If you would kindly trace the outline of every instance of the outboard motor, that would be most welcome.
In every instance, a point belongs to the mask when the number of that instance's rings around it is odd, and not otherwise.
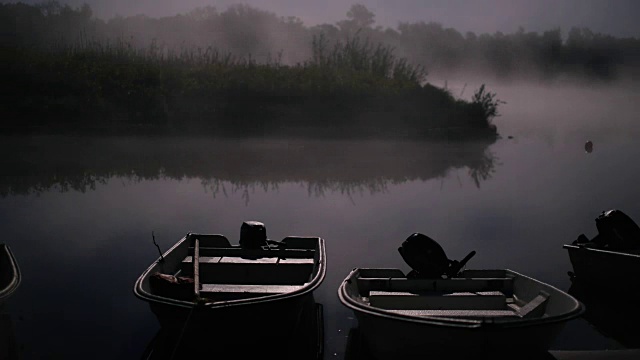
[[[263,223],[256,221],[244,221],[241,227],[240,238],[239,243],[242,248],[260,248],[268,245],[265,225]]]
[[[582,233],[573,244],[582,244],[603,249],[616,250],[627,250],[640,248],[640,228],[631,218],[621,211],[616,209],[604,211],[595,219],[597,229],[599,233],[590,240]]]
[[[412,271],[406,276],[410,278],[441,278],[445,277],[450,278],[457,276],[460,271],[471,258],[475,255],[475,251],[470,252],[463,260],[457,261],[448,259],[442,247],[436,241],[425,235],[420,233],[414,233],[407,238],[398,249],[405,262],[412,268]]]

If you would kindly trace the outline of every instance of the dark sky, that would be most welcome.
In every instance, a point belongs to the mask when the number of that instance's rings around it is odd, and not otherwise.
[[[306,25],[314,25],[320,23],[333,23],[344,18],[351,4],[358,2],[365,5],[376,14],[376,24],[386,27],[395,27],[399,22],[434,21],[462,32],[471,31],[478,33],[502,31],[506,33],[515,32],[520,25],[527,31],[543,31],[560,27],[565,33],[573,26],[587,27],[594,31],[619,36],[627,36],[640,37],[640,0],[365,0],[353,1],[331,0],[248,0],[241,1],[231,0],[58,0],[76,7],[84,2],[90,5],[98,17],[109,18],[115,15],[133,15],[142,13],[153,17],[173,15],[191,10],[197,7],[208,5],[215,6],[221,11],[227,8],[230,4],[243,3],[284,16],[296,16],[303,20]],[[40,3],[42,0],[22,0],[28,3]],[[2,2],[16,2],[0,0]]]

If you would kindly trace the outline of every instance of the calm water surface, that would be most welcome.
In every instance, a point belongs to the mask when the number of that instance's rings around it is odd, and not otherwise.
[[[23,273],[23,283],[7,307],[22,359],[66,358],[139,359],[159,327],[147,305],[132,295],[135,279],[159,255],[151,240],[152,230],[163,251],[188,232],[223,233],[236,243],[243,220],[260,220],[266,224],[268,237],[276,240],[288,235],[313,235],[325,238],[327,246],[328,270],[326,279],[316,293],[316,300],[324,305],[325,359],[344,359],[349,330],[358,325],[351,313],[337,299],[337,287],[353,267],[396,267],[408,271],[396,248],[412,232],[422,232],[439,241],[451,259],[459,259],[474,249],[478,254],[468,263],[469,268],[511,268],[568,291],[570,263],[562,245],[581,234],[596,235],[595,218],[603,209],[618,208],[640,222],[639,147],[638,91],[631,89],[498,86],[494,88],[507,103],[496,122],[503,138],[493,143],[412,143],[374,141],[284,140],[219,140],[184,138],[3,137],[0,177],[0,232],[17,257]],[[630,346],[602,333],[594,325],[581,318],[568,324],[554,349],[614,349]],[[583,143],[592,139],[595,151],[586,154]]]

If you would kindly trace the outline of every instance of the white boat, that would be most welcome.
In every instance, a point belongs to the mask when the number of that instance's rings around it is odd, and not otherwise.
[[[261,222],[249,221],[243,223],[239,245],[232,245],[225,236],[218,234],[201,234],[189,233],[166,252],[141,274],[134,286],[134,292],[137,297],[147,302],[163,328],[189,330],[205,329],[209,332],[217,329],[220,334],[227,334],[231,338],[240,339],[251,334],[258,336],[283,335],[292,330],[305,309],[314,304],[313,292],[324,280],[326,269],[325,242],[320,237],[290,236],[280,241],[267,240],[265,227]]]
[[[566,323],[582,314],[584,310],[580,302],[567,293],[547,284],[508,269],[486,270],[459,270],[475,252],[471,253],[461,262],[441,258],[445,254],[436,243],[422,234],[413,234],[423,236],[413,249],[405,244],[399,250],[408,263],[411,258],[409,252],[418,249],[424,244],[429,254],[442,254],[427,260],[422,267],[418,266],[408,275],[396,268],[354,268],[340,285],[338,293],[340,301],[355,313],[363,342],[374,356],[381,359],[399,359],[422,358],[436,354],[470,353],[502,353],[543,352],[548,350]],[[442,277],[438,272],[424,275],[438,263],[442,264]]]
[[[456,349],[490,351],[488,352],[547,351],[566,322],[581,315],[584,309],[579,301],[561,290],[511,270],[464,270],[454,279],[410,279],[400,269],[378,269],[356,268],[348,275],[339,288],[339,297],[342,303],[355,312],[360,330],[369,349],[383,358],[406,358],[412,356],[424,356],[426,350],[449,352]]]
[[[17,289],[21,281],[21,273],[17,262],[12,252],[7,244],[0,244],[0,309],[2,306]]]
[[[598,231],[597,235],[590,239],[583,234],[570,244],[566,244],[562,247],[567,250],[573,270],[570,274],[573,280],[578,280],[582,285],[595,291],[608,291],[606,293],[627,296],[640,296],[640,286],[637,281],[640,276],[640,227],[624,213],[618,210],[609,210],[601,213],[595,220]]]

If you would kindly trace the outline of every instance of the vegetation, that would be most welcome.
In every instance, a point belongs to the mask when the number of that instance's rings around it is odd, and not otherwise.
[[[356,33],[374,43],[394,48],[396,54],[414,64],[423,64],[433,76],[447,77],[461,70],[484,77],[553,79],[558,77],[571,76],[600,80],[613,80],[630,75],[637,75],[640,67],[640,38],[617,38],[606,34],[596,33],[586,28],[552,29],[541,32],[529,32],[522,28],[513,33],[478,34],[471,32],[462,33],[434,22],[404,22],[393,28],[375,27],[375,14],[362,5],[356,4],[349,9],[345,19],[333,24],[305,26],[299,18],[281,16],[245,5],[234,5],[221,12],[215,7],[198,8],[189,13],[160,18],[152,18],[142,15],[124,17],[120,16],[105,20],[94,17],[88,5],[76,9],[51,1],[34,6],[19,4],[0,4],[0,31],[3,43],[23,44],[30,47],[56,46],[94,40],[103,42],[121,37],[136,48],[147,48],[154,39],[161,50],[191,47],[206,49],[211,46],[223,53],[232,53],[240,57],[250,56],[258,62],[265,62],[276,53],[284,64],[292,65],[304,62],[313,55],[312,38],[322,33],[330,44],[353,37]]]
[[[238,58],[211,50],[158,54],[155,47],[139,50],[124,42],[103,45],[93,43],[79,47],[64,47],[46,52],[18,48],[7,50],[1,92],[5,100],[2,109],[5,128],[21,129],[38,127],[50,130],[58,128],[94,129],[158,129],[188,132],[207,132],[220,135],[290,134],[339,135],[370,135],[427,136],[434,128],[487,130],[495,136],[495,130],[488,127],[491,114],[488,110],[478,111],[478,104],[455,99],[445,91],[420,82],[424,75],[421,69],[394,57],[389,48],[372,45],[355,38],[343,43],[336,44],[332,51],[325,53],[320,44],[312,60],[291,67],[277,62],[260,64],[249,58]]]
[[[45,6],[3,5],[4,19],[11,19],[18,30],[4,45],[0,54],[3,60],[1,93],[4,100],[0,108],[4,129],[85,130],[124,130],[202,132],[225,136],[241,135],[387,136],[418,137],[450,135],[496,136],[496,130],[489,123],[493,114],[486,106],[497,106],[497,102],[467,102],[453,97],[448,92],[424,83],[426,73],[423,68],[395,56],[391,47],[364,40],[358,32],[344,39],[330,43],[323,33],[312,37],[312,54],[308,60],[291,65],[284,64],[278,55],[260,62],[250,55],[242,56],[223,52],[213,47],[183,47],[178,49],[162,47],[155,41],[145,48],[136,46],[128,39],[84,39],[69,43],[64,36],[51,44],[44,34],[56,34],[58,27],[93,23],[88,6],[75,10],[53,2]],[[35,23],[41,34],[19,30],[24,22]]]

